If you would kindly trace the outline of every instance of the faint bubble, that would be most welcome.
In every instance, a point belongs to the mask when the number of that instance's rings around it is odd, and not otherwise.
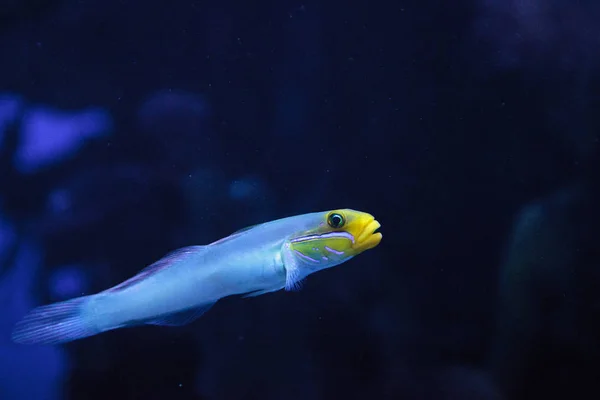
[[[190,201],[201,205],[203,204],[207,206],[214,201],[218,202],[222,200],[224,189],[226,182],[222,174],[218,169],[204,168],[198,168],[188,175],[186,179],[182,183],[185,192]]]
[[[23,117],[21,143],[15,156],[16,167],[20,172],[31,173],[59,161],[63,158],[71,155],[80,149],[86,140],[105,135],[112,129],[112,120],[110,114],[103,109],[93,108],[79,112],[69,113],[45,107],[37,107],[27,111]]]
[[[486,372],[473,368],[457,365],[444,368],[440,371],[436,385],[446,395],[439,397],[446,398],[458,398],[466,400],[474,399],[487,400],[499,400],[503,399],[502,395]]]
[[[23,99],[19,96],[13,95],[5,93],[6,94],[0,94],[0,149],[3,143],[6,129],[10,123],[15,121],[18,117],[20,110],[23,105]]]
[[[0,259],[2,261],[9,251],[12,246],[16,243],[17,237],[16,233],[12,224],[9,223],[9,221],[0,216]]]
[[[138,112],[138,120],[141,126],[144,131],[153,133],[158,128],[159,130],[163,126],[156,126],[157,123],[179,123],[188,125],[193,128],[196,125],[201,126],[210,114],[210,108],[208,103],[204,97],[197,94],[169,89],[158,92],[149,97],[146,101],[142,103]]]
[[[171,90],[163,90],[152,95],[141,105],[137,114],[137,124],[142,133],[151,137],[160,147],[162,156],[173,163],[173,167],[188,169],[194,168],[199,163],[205,163],[208,158],[217,155],[214,150],[208,122],[211,111],[208,102],[204,96],[183,91]]]
[[[245,200],[245,201],[258,199],[262,195],[266,192],[266,186],[260,178],[254,177],[243,177],[245,178],[238,179],[231,182],[229,186],[229,195],[231,199],[240,201]]]
[[[50,212],[55,213],[63,213],[71,209],[72,205],[72,197],[68,190],[62,189],[58,189],[51,192],[48,198],[47,208]]]
[[[50,277],[49,283],[51,296],[55,300],[62,300],[79,296],[86,292],[88,288],[88,277],[81,267],[77,266],[64,266],[54,270]]]
[[[593,1],[574,2],[539,0],[479,0],[480,12],[474,23],[475,33],[474,37],[478,42],[483,38],[492,42],[487,48],[494,49],[494,54],[489,54],[494,60],[495,68],[513,68],[525,65],[535,65],[542,68],[580,69],[581,65],[592,62],[596,65],[600,59],[595,47],[600,30],[597,20],[600,15],[600,3]]]

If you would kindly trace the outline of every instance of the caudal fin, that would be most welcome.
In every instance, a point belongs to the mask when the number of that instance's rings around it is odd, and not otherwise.
[[[84,296],[78,298],[35,308],[20,321],[16,325],[12,334],[12,338],[14,342],[24,344],[53,345],[67,342],[91,336],[100,333],[90,315],[86,310],[89,303],[93,296]]]

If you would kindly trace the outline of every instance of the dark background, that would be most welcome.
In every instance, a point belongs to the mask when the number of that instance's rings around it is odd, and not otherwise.
[[[596,219],[595,192],[598,115],[600,6],[592,1],[456,1],[322,2],[7,0],[0,9],[0,250],[2,315],[0,322],[0,394],[1,399],[424,399],[518,398],[526,392],[547,399],[557,394],[544,379],[524,390],[523,383],[504,383],[490,354],[497,342],[498,286],[516,216],[524,206],[580,181],[590,205],[581,220]],[[199,320],[183,328],[145,327],[114,331],[56,348],[22,347],[9,342],[13,324],[36,305],[103,290],[118,283],[176,247],[211,242],[248,225],[295,214],[345,207],[372,212],[382,224],[383,240],[379,247],[337,268],[311,276],[301,292],[279,292],[251,299],[225,299]],[[573,390],[582,388],[566,371],[559,383]],[[581,370],[597,367],[597,358],[578,360]],[[527,371],[544,377],[544,365]],[[594,222],[588,236],[596,238]]]

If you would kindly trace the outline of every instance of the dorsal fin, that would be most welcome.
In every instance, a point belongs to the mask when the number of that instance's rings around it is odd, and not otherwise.
[[[241,229],[234,232],[232,235],[235,235],[249,230],[262,224],[258,223],[260,224],[254,224]]]
[[[143,269],[139,273],[127,280],[103,292],[118,292],[134,285],[162,270],[171,266],[177,262],[193,254],[196,254],[207,246],[188,246],[172,251],[159,260]]]
[[[224,243],[229,241],[239,236],[240,234],[260,225],[262,224],[260,223],[258,224],[251,225],[249,226],[241,229],[234,232],[228,236],[211,243],[211,245],[215,245]]]

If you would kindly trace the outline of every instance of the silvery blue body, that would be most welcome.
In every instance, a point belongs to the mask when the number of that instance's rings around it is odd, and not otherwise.
[[[255,226],[205,246],[190,246],[183,253],[161,260],[163,265],[144,275],[144,271],[120,285],[97,294],[40,307],[32,312],[15,331],[13,338],[22,343],[56,344],[89,336],[121,327],[141,324],[182,325],[198,317],[220,299],[227,296],[247,293],[251,296],[275,291],[286,287],[287,264],[297,262],[294,257],[286,253],[286,244],[292,235],[313,228],[322,221],[324,213],[317,212],[277,220]],[[191,311],[187,321],[175,320],[171,316],[183,313],[184,317]],[[314,269],[295,276],[299,279],[315,271]]]
[[[206,246],[196,246],[196,250],[176,261],[176,263],[121,291],[101,293],[88,307],[88,311],[96,321],[97,328],[102,331],[126,325],[133,321],[144,321],[164,315],[212,304],[224,297],[258,291],[270,292],[284,288],[286,281],[286,272],[283,260],[284,244],[292,234],[311,228],[321,217],[323,213],[313,213],[274,221],[259,225]]]

